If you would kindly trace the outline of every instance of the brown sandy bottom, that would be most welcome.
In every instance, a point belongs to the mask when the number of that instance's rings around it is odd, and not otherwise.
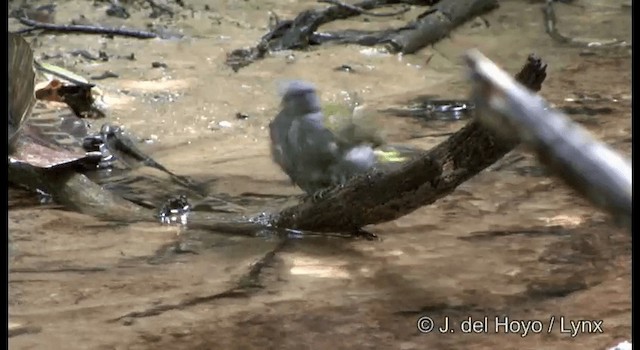
[[[261,287],[248,295],[220,295],[246,273],[251,264],[279,245],[274,239],[241,238],[209,232],[180,232],[178,228],[144,223],[125,226],[105,222],[50,206],[15,206],[9,211],[10,265],[9,291],[10,349],[483,349],[604,349],[631,338],[631,240],[628,234],[607,223],[607,218],[557,180],[543,176],[536,161],[519,149],[499,164],[473,178],[449,196],[396,221],[368,228],[382,240],[305,239],[287,241],[260,275]],[[196,11],[181,10],[172,20],[148,18],[149,9],[135,10],[127,21],[105,16],[106,3],[76,0],[58,3],[56,22],[66,23],[83,13],[89,20],[141,28],[153,20],[184,32],[188,38],[177,40],[106,39],[99,36],[47,34],[29,38],[37,57],[63,55],[46,60],[90,77],[110,70],[120,77],[97,81],[110,105],[108,121],[122,124],[138,136],[156,140],[144,149],[171,170],[198,179],[216,178],[210,190],[235,195],[245,192],[287,195],[300,193],[269,160],[267,124],[278,108],[277,80],[299,77],[316,83],[324,101],[339,101],[342,91],[357,92],[368,104],[386,106],[419,94],[437,94],[444,98],[464,98],[469,91],[460,54],[474,46],[508,71],[515,72],[533,51],[549,63],[548,77],[540,93],[557,106],[583,108],[573,117],[606,142],[629,156],[631,151],[631,54],[561,47],[544,33],[539,2],[505,1],[482,21],[471,21],[441,42],[412,56],[371,55],[372,49],[356,46],[326,46],[305,52],[279,53],[234,73],[224,65],[225,52],[253,44],[267,31],[268,9],[287,19],[308,7],[324,5],[309,1],[214,1],[205,12],[205,1],[187,1]],[[630,13],[607,1],[583,1],[584,8],[557,5],[563,33],[596,38],[630,39]],[[406,118],[389,118],[384,125],[391,140],[429,149],[444,138],[427,135],[459,129],[465,122],[427,124]],[[496,316],[512,320],[539,321],[546,329],[523,336],[523,329],[512,328],[513,333],[494,332]],[[382,28],[403,23],[411,14],[400,20],[356,18],[330,24],[327,28]],[[430,316],[439,328],[447,318],[456,332],[421,334],[415,327],[420,316]],[[563,333],[560,320],[568,330],[571,320],[602,320],[602,332]],[[464,334],[460,327],[466,319],[482,320],[486,316],[489,321],[487,334]],[[68,54],[76,49],[105,52],[113,58],[106,62],[89,61]],[[189,241],[197,248],[178,255],[176,243]],[[355,68],[354,74],[332,70],[345,63]],[[250,116],[245,121],[234,118],[239,111]],[[167,68],[151,68],[154,61],[166,63]],[[276,210],[279,204],[265,205],[264,211]],[[117,58],[135,53],[135,61]],[[555,327],[547,332],[552,316]],[[510,166],[505,161],[522,158]]]

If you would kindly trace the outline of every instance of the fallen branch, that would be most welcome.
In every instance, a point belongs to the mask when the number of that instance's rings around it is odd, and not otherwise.
[[[465,57],[471,69],[474,83],[473,95],[480,120],[506,140],[517,141],[521,140],[535,152],[540,160],[565,181],[570,186],[588,199],[595,205],[603,208],[630,229],[632,214],[632,172],[631,163],[607,145],[597,140],[585,129],[564,115],[550,107],[546,101],[521,87],[489,60],[477,51],[471,51]]]
[[[262,37],[260,41],[255,47],[235,50],[228,54],[225,63],[235,71],[265,57],[268,52],[290,49],[303,49],[309,46],[311,37],[320,25],[324,24],[340,19],[344,19],[359,15],[360,12],[346,7],[334,5],[321,10],[307,10],[301,13],[293,20],[277,21],[276,25],[266,34]],[[361,10],[370,10],[374,8],[398,2],[393,0],[365,0],[352,5]]]
[[[368,10],[378,7],[408,2],[400,0],[365,0],[349,6],[334,0],[326,0],[336,5],[319,10],[308,10],[301,13],[293,20],[279,21],[275,27],[261,39],[257,46],[252,48],[234,50],[227,56],[226,63],[235,71],[265,57],[268,52],[293,49],[298,50],[305,49],[311,45],[332,41],[343,43],[354,43],[370,46],[387,43],[391,46],[392,51],[401,52],[406,54],[413,53],[424,47],[432,44],[445,37],[454,29],[469,19],[491,10],[499,6],[497,0],[444,0],[440,1],[418,17],[414,22],[400,28],[369,32],[350,30],[334,33],[318,33],[317,31],[321,25],[337,20],[348,18],[362,14],[373,15]]]
[[[498,7],[498,0],[457,0],[453,1],[441,1],[426,13],[421,16],[414,22],[410,24],[408,29],[402,29],[389,40],[394,51],[406,54],[414,53],[427,46],[433,44],[447,36],[451,31],[468,20],[492,10]]]
[[[35,21],[25,17],[23,17],[18,20],[23,24],[30,27],[28,31],[35,30],[41,30],[54,32],[73,33],[95,34],[115,36],[132,37],[142,39],[150,39],[159,37],[156,33],[138,30],[123,28],[113,28],[85,25],[65,25],[53,24]]]
[[[73,169],[62,169],[58,170],[52,168],[44,169],[24,163],[14,163],[8,167],[8,178],[10,183],[19,184],[33,190],[40,189],[51,195],[57,203],[76,211],[104,219],[124,222],[141,221],[139,220],[149,221],[153,220],[153,212],[136,205],[103,188],[82,174],[74,172]],[[35,141],[25,139],[28,135],[22,134],[17,143],[16,148],[19,152],[22,147],[27,147]]]
[[[61,267],[59,268],[13,268],[9,269],[9,273],[13,274],[22,273],[70,273],[68,272],[77,273],[100,272],[108,271],[108,267]]]

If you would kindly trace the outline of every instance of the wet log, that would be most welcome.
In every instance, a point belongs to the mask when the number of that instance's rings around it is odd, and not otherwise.
[[[487,12],[498,7],[498,0],[452,0],[430,1],[386,0],[365,0],[352,5],[348,5],[333,1],[329,2],[335,5],[319,10],[307,10],[302,12],[293,20],[287,20],[279,21],[271,31],[262,37],[258,45],[252,48],[235,50],[228,54],[226,64],[236,71],[264,57],[271,51],[307,49],[310,45],[316,45],[331,41],[342,43],[354,43],[367,46],[371,46],[388,43],[393,51],[409,54],[435,43],[448,35],[454,29],[469,19]],[[351,30],[329,33],[318,33],[319,26],[334,21],[360,15],[367,15],[371,9],[396,4],[407,4],[432,6],[414,21],[400,28],[385,29],[378,31],[363,31]],[[376,14],[382,16],[388,14]]]
[[[332,41],[343,44],[356,44],[366,46],[373,46],[387,43],[392,52],[400,52],[404,54],[412,54],[427,46],[431,45],[448,36],[454,29],[470,19],[483,14],[498,7],[497,0],[453,0],[439,2],[421,15],[416,20],[401,28],[389,29],[377,31],[347,30],[321,33],[315,32],[311,37],[311,42],[320,44]]]
[[[82,167],[82,163],[87,159],[80,158],[75,162],[65,162],[59,167],[42,168],[23,161],[17,161],[9,157],[8,177],[9,183],[23,187],[33,191],[40,190],[50,194],[55,201],[67,208],[73,210],[102,219],[122,222],[147,221],[154,220],[154,213],[122,198],[92,181],[86,176],[77,171],[75,167]],[[28,133],[22,133],[15,146],[15,153],[21,153],[34,155],[35,146],[42,147],[44,155],[53,156],[60,153],[53,149],[46,149],[46,145],[37,145],[36,141],[30,139]],[[25,156],[24,158],[33,159],[38,158]]]
[[[46,171],[23,164],[9,167],[8,174],[10,183],[18,183],[32,190],[40,189],[50,194],[55,201],[69,209],[101,219],[120,222],[155,221],[153,212],[126,200],[105,189],[93,182],[83,174],[72,171]]]
[[[322,232],[341,232],[356,231],[367,225],[376,224],[396,219],[448,195],[460,185],[500,159],[518,144],[513,141],[506,141],[497,137],[478,120],[474,119],[443,142],[397,170],[386,172],[375,172],[355,178],[344,186],[330,189],[320,196],[310,197],[295,206],[285,209],[270,219],[272,227]],[[546,76],[546,63],[531,54],[522,69],[516,76],[516,80],[533,91],[539,91]]]
[[[407,29],[400,29],[397,34],[393,35],[390,39],[391,45],[395,51],[407,54],[414,53],[427,46],[435,43],[448,35],[454,29],[470,19],[494,9],[498,7],[498,0],[451,0],[447,1],[441,1],[421,16],[414,22],[409,25]]]
[[[306,49],[312,42],[310,39],[318,28],[322,25],[336,20],[349,18],[354,16],[358,16],[360,12],[354,10],[343,6],[334,5],[323,9],[317,10],[307,10],[302,12],[293,20],[286,20],[278,21],[274,27],[266,34],[263,36],[257,46],[249,48],[237,49],[228,54],[225,63],[235,71],[265,57],[268,52],[292,49]],[[398,0],[365,0],[352,5],[358,8],[365,10],[370,10],[379,7],[401,2]]]

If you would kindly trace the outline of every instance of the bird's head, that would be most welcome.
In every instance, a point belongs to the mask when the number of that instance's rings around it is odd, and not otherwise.
[[[313,84],[303,81],[294,80],[280,83],[279,90],[282,100],[282,108],[296,115],[303,115],[309,113],[319,112],[321,108],[320,100],[317,94],[316,88]]]

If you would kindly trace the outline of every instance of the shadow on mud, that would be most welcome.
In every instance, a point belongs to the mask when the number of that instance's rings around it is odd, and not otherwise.
[[[373,341],[379,336],[402,333],[409,337],[418,335],[415,329],[415,319],[427,315],[437,322],[446,318],[452,321],[451,327],[460,327],[459,323],[469,317],[476,318],[506,316],[513,319],[531,317],[532,310],[543,310],[576,293],[599,285],[616,270],[615,257],[630,254],[630,237],[623,231],[611,230],[611,226],[603,222],[590,220],[572,228],[553,227],[506,227],[491,231],[473,232],[458,238],[462,242],[473,244],[481,249],[493,246],[507,256],[528,253],[519,258],[520,270],[501,291],[487,285],[471,286],[442,290],[442,278],[426,267],[418,277],[415,270],[391,264],[380,265],[379,258],[371,256],[342,241],[325,238],[290,241],[280,248],[282,253],[312,256],[326,262],[347,256],[350,282],[337,290],[325,291],[324,297],[309,294],[309,299],[270,302],[265,312],[243,311],[225,319],[217,319],[207,323],[191,324],[187,330],[167,328],[167,334],[188,332],[188,337],[162,337],[163,342],[177,348],[185,348],[196,343],[204,347],[214,344],[221,346],[217,339],[242,339],[259,337],[272,346],[284,346],[298,343],[303,339],[313,338],[316,345],[323,344],[322,329],[360,328],[367,334],[366,341]],[[248,294],[230,294],[221,296],[237,298],[257,297],[262,293],[273,295],[285,294],[294,286],[286,286],[292,275],[285,260],[272,257],[266,274],[257,278],[261,287]],[[429,337],[429,344],[445,344],[455,339],[445,336]],[[373,275],[365,276],[360,271],[373,266],[381,267]],[[525,247],[539,245],[542,239],[545,248],[532,254]],[[268,333],[271,327],[281,333],[279,338]],[[197,302],[214,303],[213,299],[202,299]],[[327,299],[326,303],[317,303],[316,298]],[[210,307],[225,307],[223,302]],[[225,336],[218,333],[224,328]],[[373,295],[367,296],[367,289]]]

